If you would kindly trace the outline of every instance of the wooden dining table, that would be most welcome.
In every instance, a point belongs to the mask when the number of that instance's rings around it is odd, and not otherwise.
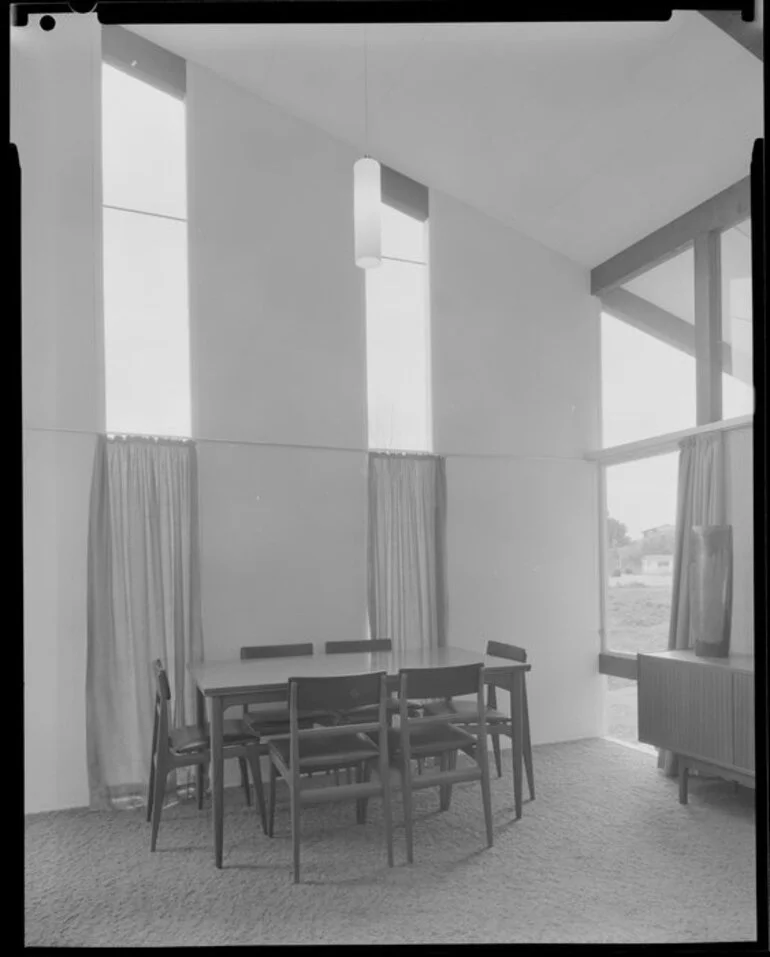
[[[228,708],[260,702],[286,700],[289,679],[295,677],[342,676],[385,671],[393,690],[397,690],[399,670],[403,668],[452,666],[483,663],[486,683],[509,691],[512,722],[512,755],[515,814],[517,819],[522,815],[523,706],[525,673],[531,669],[531,664],[502,659],[458,647],[443,647],[438,649],[334,654],[315,654],[311,656],[244,660],[234,659],[205,661],[191,664],[190,669],[197,688],[197,705],[199,726],[206,726],[206,701],[210,709],[211,779],[215,862],[217,868],[222,868],[224,805],[223,715]]]

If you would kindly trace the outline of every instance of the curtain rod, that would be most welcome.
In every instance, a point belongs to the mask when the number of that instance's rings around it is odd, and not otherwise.
[[[135,433],[121,433],[92,430],[22,426],[22,431],[73,434],[94,436],[105,435],[109,437],[118,436],[135,436],[139,438],[165,440],[192,443],[199,445],[208,444],[337,452],[365,455],[370,454],[407,455],[448,458],[497,459],[535,461],[562,461],[586,464],[586,459],[582,454],[568,455],[531,455],[501,452],[420,452],[414,451],[360,448],[339,446],[328,446],[293,443],[282,443],[196,437],[171,436]]]

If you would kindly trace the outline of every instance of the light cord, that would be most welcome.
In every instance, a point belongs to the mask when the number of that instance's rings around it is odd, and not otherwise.
[[[363,26],[364,34],[364,78],[365,100],[365,156],[368,156],[368,55],[367,32],[367,27],[365,23]]]

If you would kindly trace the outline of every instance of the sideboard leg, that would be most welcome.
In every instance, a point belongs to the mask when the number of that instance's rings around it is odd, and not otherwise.
[[[679,801],[682,805],[687,803],[688,777],[688,768],[680,756],[679,761]]]

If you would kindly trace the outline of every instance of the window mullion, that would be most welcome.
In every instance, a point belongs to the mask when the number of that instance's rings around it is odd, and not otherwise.
[[[714,230],[696,236],[694,243],[694,301],[696,380],[696,421],[699,426],[720,420],[722,416],[721,267],[720,231]]]

